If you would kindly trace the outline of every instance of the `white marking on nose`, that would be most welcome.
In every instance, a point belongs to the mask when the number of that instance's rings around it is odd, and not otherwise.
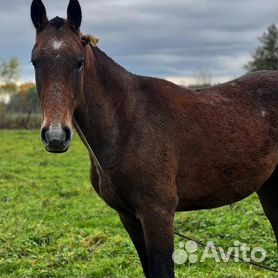
[[[63,41],[60,41],[54,40],[52,44],[53,49],[58,50],[63,46]]]

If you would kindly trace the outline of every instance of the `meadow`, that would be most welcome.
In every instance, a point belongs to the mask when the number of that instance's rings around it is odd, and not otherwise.
[[[25,277],[87,277],[144,277],[143,273],[135,250],[115,211],[108,207],[97,195],[93,190],[89,180],[89,161],[87,152],[77,135],[74,139],[69,151],[61,155],[55,155],[47,153],[40,142],[39,131],[0,131],[0,277],[6,278]],[[252,247],[263,247],[267,252],[267,256],[263,264],[267,266],[277,268],[276,244],[272,230],[262,210],[256,194],[243,201],[232,205],[217,209],[194,212],[176,213],[175,230],[202,241],[213,240],[216,246],[226,248],[233,246],[235,239]],[[262,278],[275,277],[274,273],[252,266],[238,262],[217,263],[212,259],[192,264],[188,262],[181,265],[176,265],[176,277],[208,277],[213,278],[258,277]],[[175,237],[175,247],[179,249],[180,238]],[[200,248],[197,254],[201,254],[204,249]]]

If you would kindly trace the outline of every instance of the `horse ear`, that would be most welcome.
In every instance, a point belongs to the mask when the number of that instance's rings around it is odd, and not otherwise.
[[[80,25],[81,25],[82,17],[82,13],[80,5],[78,1],[79,0],[70,0],[67,10],[67,18],[69,23],[75,31],[79,31]]]
[[[47,25],[48,21],[48,20],[45,7],[41,0],[33,0],[31,6],[31,17],[34,25],[37,30],[41,30],[42,29]]]

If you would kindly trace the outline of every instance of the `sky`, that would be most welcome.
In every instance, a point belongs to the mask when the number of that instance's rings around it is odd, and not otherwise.
[[[258,45],[258,39],[270,24],[277,23],[277,4],[275,0],[167,0],[80,0],[83,16],[81,31],[85,34],[89,33],[101,39],[99,47],[118,63],[130,71],[137,74],[164,78],[182,85],[189,85],[200,82],[205,78],[213,83],[223,82],[244,74],[243,64],[251,59],[251,54]],[[35,31],[30,18],[30,0],[1,0],[0,21],[0,60],[7,60],[12,57],[17,57],[21,63],[21,82],[34,81],[34,74],[32,66],[29,61],[35,37]],[[44,0],[49,20],[56,16],[66,17],[66,11],[69,0]]]

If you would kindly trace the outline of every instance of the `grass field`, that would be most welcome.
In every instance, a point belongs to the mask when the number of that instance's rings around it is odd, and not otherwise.
[[[119,221],[116,213],[103,202],[92,189],[89,180],[89,165],[87,152],[80,141],[76,136],[68,153],[61,155],[55,155],[47,153],[40,142],[38,131],[0,131],[0,277],[129,277],[143,277],[138,258],[131,242]],[[236,239],[253,247],[258,246],[263,247],[267,252],[267,257],[263,264],[272,267],[277,267],[275,240],[270,226],[262,211],[256,196],[255,195],[235,205],[213,210],[176,214],[175,229],[180,232],[202,241],[213,240],[217,246],[227,248],[233,245]],[[208,260],[203,263],[176,265],[176,277],[208,277],[212,278],[229,277],[275,277],[273,273],[244,264],[232,262],[226,263],[217,263],[212,260]],[[175,238],[175,244],[177,249],[180,238]]]

